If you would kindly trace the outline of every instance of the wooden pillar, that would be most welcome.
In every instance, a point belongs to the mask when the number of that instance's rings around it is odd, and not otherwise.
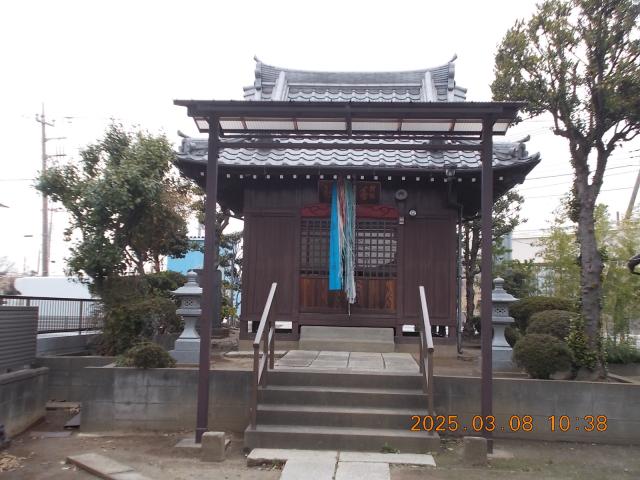
[[[218,262],[218,248],[216,234],[216,214],[219,144],[219,123],[217,118],[212,116],[208,118],[209,126],[207,173],[206,182],[205,225],[203,278],[202,286],[203,290],[201,308],[200,335],[201,339],[200,347],[196,428],[195,443],[200,443],[203,435],[208,429],[209,380],[212,322],[216,312],[215,305],[219,303],[220,290],[215,288],[216,282],[214,276],[217,272]]]
[[[481,321],[481,413],[486,424],[486,417],[492,414],[492,265],[492,238],[493,176],[492,164],[493,160],[493,150],[492,131],[495,120],[487,116],[483,121],[481,140],[482,179],[481,192]],[[492,433],[485,430],[484,434],[488,441],[488,451],[492,452]]]

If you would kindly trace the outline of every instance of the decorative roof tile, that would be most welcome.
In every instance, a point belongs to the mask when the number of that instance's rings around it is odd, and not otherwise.
[[[481,168],[480,153],[471,151],[449,151],[375,150],[311,149],[307,150],[263,149],[222,149],[218,158],[220,166],[239,167],[263,167],[267,168],[288,167],[343,168],[347,169],[363,167],[374,169],[410,169],[441,170],[448,168],[454,168],[458,170],[477,170]],[[494,144],[493,161],[494,168],[507,167],[523,164],[538,163],[539,155],[528,155],[525,143],[529,138],[516,142],[502,142]],[[184,138],[180,150],[177,154],[177,163],[199,163],[206,164],[208,144],[206,139]],[[403,140],[394,140],[395,144]]]

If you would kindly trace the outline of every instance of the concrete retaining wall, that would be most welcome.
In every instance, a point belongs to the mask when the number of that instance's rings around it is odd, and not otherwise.
[[[22,432],[45,415],[47,396],[47,367],[21,370],[0,375],[0,423],[5,426],[6,435],[10,438]]]
[[[621,444],[640,444],[640,411],[637,407],[640,396],[640,384],[632,384],[521,379],[493,379],[493,410],[496,426],[494,433],[495,438],[510,438],[535,439],[551,441],[572,441]],[[469,435],[472,430],[472,417],[480,414],[481,383],[479,378],[436,376],[434,380],[435,398],[435,407],[437,415],[457,415],[459,423],[467,427],[469,431],[457,433]],[[588,424],[585,416],[606,416],[606,431],[584,431]],[[512,432],[524,415],[532,416],[533,430],[528,432],[522,430]],[[559,416],[567,416],[570,423],[566,433],[559,429]],[[549,416],[556,416],[556,430],[551,432]],[[508,422],[513,415],[512,426]]]
[[[185,368],[163,369],[147,369],[104,367],[88,367],[83,369],[86,396],[83,400],[82,431],[137,430],[159,430],[170,431],[195,429],[197,390],[197,370]],[[252,371],[210,371],[209,428],[223,431],[242,432],[249,423],[250,382]]]
[[[67,355],[81,353],[86,353],[90,342],[98,336],[98,334],[86,333],[79,334],[76,332],[66,332],[62,333],[38,334],[37,339],[37,356],[62,355]]]
[[[85,398],[87,388],[85,376],[83,369],[87,367],[104,366],[114,362],[116,357],[88,356],[44,356],[37,359],[37,365],[49,368],[48,381],[48,398],[49,400],[82,402]]]
[[[640,444],[640,410],[635,407],[640,397],[640,384],[630,384],[514,379],[493,379],[495,427],[494,436],[553,441],[577,441],[625,444]],[[195,428],[197,389],[197,370],[184,368],[143,370],[130,368],[98,367],[83,368],[80,380],[84,385],[82,430],[87,431],[130,430],[179,430]],[[210,387],[209,424],[211,429],[242,432],[249,423],[249,402],[252,371],[210,371]],[[480,414],[480,378],[436,376],[434,383],[436,395],[435,402],[437,415],[457,415],[460,426],[459,435],[473,435],[472,417]],[[584,416],[606,416],[606,431],[587,432],[588,423]],[[532,417],[533,431],[524,431],[521,424],[526,414]],[[570,421],[570,429],[564,433],[560,428],[560,416],[567,416]],[[556,431],[551,431],[548,416],[556,415]],[[521,429],[515,431],[519,421]]]

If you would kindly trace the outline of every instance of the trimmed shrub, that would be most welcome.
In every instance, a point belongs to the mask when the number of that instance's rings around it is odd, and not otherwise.
[[[159,345],[152,342],[142,342],[132,347],[122,356],[116,361],[117,366],[143,368],[143,369],[154,368],[170,368],[175,367],[176,363],[174,359],[170,356],[168,352]]]
[[[509,306],[509,313],[514,319],[517,326],[522,332],[526,332],[530,317],[535,313],[547,310],[563,310],[573,312],[577,312],[576,307],[573,302],[562,298],[541,296],[536,296],[520,299]]]
[[[505,338],[508,344],[513,348],[519,339],[521,339],[523,335],[517,328],[512,325],[508,325],[505,329],[504,334],[505,334]]]
[[[528,334],[534,333],[541,334],[549,334],[561,340],[565,341],[569,333],[571,320],[576,315],[572,312],[564,310],[545,310],[547,311],[537,312],[531,315],[526,332]]]
[[[517,365],[521,366],[532,378],[543,379],[549,379],[550,375],[559,371],[567,370],[571,367],[572,361],[571,353],[566,343],[551,335],[545,334],[527,334],[516,343],[513,352],[513,357]]]

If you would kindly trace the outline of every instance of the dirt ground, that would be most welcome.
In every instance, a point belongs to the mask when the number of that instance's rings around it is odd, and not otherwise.
[[[277,480],[281,474],[277,466],[247,467],[241,437],[233,436],[225,461],[221,463],[203,463],[191,450],[173,448],[179,439],[191,436],[189,432],[139,435],[123,435],[93,436],[75,432],[64,438],[42,438],[36,432],[61,432],[65,421],[71,416],[71,412],[51,411],[45,420],[14,440],[9,448],[0,454],[0,466],[11,454],[19,459],[20,468],[0,473],[0,479],[43,480],[92,479],[97,478],[65,463],[66,456],[92,452],[101,454],[132,467],[142,474],[157,480],[186,480],[208,478],[224,480]],[[495,441],[496,451],[506,451],[514,457],[491,460],[489,467],[465,467],[460,462],[461,440],[444,439],[440,451],[434,452],[437,468],[401,466],[392,466],[392,480],[416,480],[426,478],[440,480],[513,479],[517,480],[554,479],[598,480],[604,478],[613,478],[623,480],[640,479],[640,447],[529,441]]]

